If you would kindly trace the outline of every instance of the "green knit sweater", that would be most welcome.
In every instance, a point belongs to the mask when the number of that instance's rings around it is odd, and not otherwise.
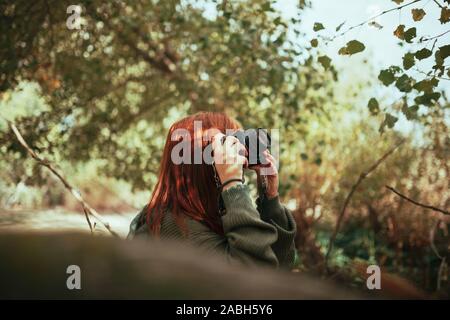
[[[265,198],[258,198],[256,209],[251,199],[248,186],[244,185],[236,185],[222,192],[222,196],[227,213],[221,217],[224,231],[224,235],[220,235],[214,232],[203,223],[186,217],[187,235],[184,235],[168,210],[164,215],[161,225],[160,234],[162,239],[171,239],[187,241],[196,246],[211,252],[220,253],[226,257],[228,261],[242,263],[248,265],[263,264],[278,267],[292,267],[296,258],[294,239],[296,232],[296,224],[289,210],[282,206],[278,197],[269,200]],[[149,237],[148,227],[144,219],[146,208],[145,206],[131,223],[128,238]]]

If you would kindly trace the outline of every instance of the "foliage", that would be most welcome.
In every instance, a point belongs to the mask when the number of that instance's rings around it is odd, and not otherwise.
[[[428,203],[433,203],[442,208],[448,208],[450,201],[450,185],[447,176],[450,165],[449,149],[450,144],[448,124],[437,114],[425,131],[422,147],[418,148],[413,141],[409,141],[393,154],[374,172],[365,179],[352,197],[331,257],[331,267],[340,270],[352,270],[355,262],[362,261],[369,265],[376,263],[387,271],[400,274],[417,285],[430,291],[436,291],[439,270],[441,261],[431,247],[431,231],[436,227],[434,241],[439,253],[448,258],[448,220],[433,212],[416,206],[399,198],[386,189],[386,185],[392,186],[415,199]],[[302,161],[297,169],[296,186],[289,188],[289,198],[297,199],[295,212],[299,231],[297,245],[300,251],[301,261],[300,269],[319,273],[330,236],[334,228],[336,213],[339,212],[349,191],[360,175],[399,138],[395,132],[387,132],[380,141],[376,121],[363,121],[368,115],[363,113],[351,126],[333,127],[339,132],[339,136],[326,135],[330,130],[326,128],[306,141],[306,145],[311,146],[314,141],[325,139],[320,168],[308,161]],[[353,285],[364,288],[365,284],[358,276],[347,280]],[[444,280],[441,284],[441,293],[448,292],[448,281]]]
[[[437,102],[441,97],[442,93],[438,90],[438,84],[442,81],[450,81],[450,68],[445,60],[450,56],[450,46],[447,35],[450,30],[432,37],[418,36],[420,25],[410,26],[399,24],[393,32],[393,36],[397,37],[400,41],[399,46],[410,45],[411,50],[404,55],[402,65],[392,65],[380,71],[378,78],[383,85],[388,87],[393,84],[402,95],[401,101],[403,105],[400,111],[409,120],[415,119],[420,108],[438,108]],[[398,6],[384,11],[372,18],[357,25],[350,27],[345,31],[331,36],[319,35],[325,42],[330,42],[352,30],[366,24],[382,28],[374,19],[382,15],[396,11],[407,10],[411,7],[410,13],[415,24],[426,18],[427,9],[417,7],[424,1],[416,0],[406,2],[402,0],[393,0]],[[363,43],[355,39],[350,41],[338,51],[340,55],[352,55],[364,51],[365,47]],[[439,7],[441,14],[439,20],[434,23],[447,24],[450,20],[450,4],[447,0],[443,5],[434,0],[434,5]],[[385,120],[381,123],[380,132],[387,126],[391,129],[399,119],[385,108]],[[372,113],[378,113],[379,104],[375,97],[369,99],[368,107]],[[434,59],[428,70],[412,69],[422,61]],[[313,31],[320,31],[325,29],[321,23],[316,23]],[[419,78],[409,71],[417,71],[426,77]],[[336,28],[336,33],[340,30],[345,23],[345,21]],[[322,28],[316,28],[319,24]],[[327,66],[331,62],[327,60]]]
[[[56,1],[47,6],[47,1],[8,1],[1,4],[2,33],[0,37],[0,59],[3,72],[0,84],[0,93],[13,88],[19,80],[38,80],[49,109],[36,118],[33,113],[22,116],[16,120],[29,142],[52,157],[60,157],[75,163],[93,158],[108,159],[103,169],[106,174],[127,179],[137,187],[144,188],[151,187],[151,179],[158,167],[161,144],[169,123],[184,114],[202,110],[227,110],[246,126],[285,127],[285,118],[301,132],[301,119],[309,113],[321,112],[325,100],[330,98],[326,83],[336,75],[322,70],[305,48],[287,37],[287,22],[272,7],[270,1],[262,0],[228,2],[138,1],[127,3],[120,1],[86,1],[81,2],[83,23],[80,30],[69,30],[66,25],[68,1]],[[7,132],[0,139],[8,151],[16,151],[25,156],[12,137],[11,132]],[[203,7],[211,7],[216,15],[207,18],[203,13]],[[305,4],[300,1],[298,17]]]

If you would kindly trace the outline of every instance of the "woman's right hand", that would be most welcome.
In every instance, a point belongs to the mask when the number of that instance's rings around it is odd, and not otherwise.
[[[212,140],[212,146],[214,163],[216,170],[222,184],[223,183],[231,179],[242,179],[243,175],[243,167],[248,165],[248,161],[245,156],[246,152],[245,146],[239,142],[238,138],[231,136],[226,136],[222,133],[217,133]],[[240,182],[236,181],[226,185],[223,190],[223,191],[235,185],[240,184]]]

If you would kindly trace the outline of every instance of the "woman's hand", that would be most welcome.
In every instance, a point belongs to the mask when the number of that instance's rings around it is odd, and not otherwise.
[[[257,176],[258,189],[262,188],[264,178],[266,181],[266,187],[265,194],[268,199],[272,199],[278,196],[279,181],[275,158],[274,158],[267,149],[263,152],[268,162],[268,164],[253,166],[248,169],[256,170]]]
[[[248,165],[248,161],[245,156],[246,152],[245,146],[240,143],[238,139],[232,136],[226,136],[222,133],[218,133],[213,137],[212,146],[214,163],[217,173],[219,176],[221,183],[223,183],[231,179],[242,179],[243,175],[243,167]],[[224,190],[241,183],[235,180],[234,182],[228,184],[222,189]]]

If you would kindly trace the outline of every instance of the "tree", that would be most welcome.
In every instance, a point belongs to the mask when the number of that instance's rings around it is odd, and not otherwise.
[[[246,126],[283,127],[286,122],[294,125],[301,115],[320,110],[327,95],[322,93],[326,81],[337,75],[332,71],[323,71],[306,49],[287,37],[288,23],[271,7],[271,0],[254,0],[246,2],[208,1],[201,2],[163,1],[81,1],[81,28],[71,30],[66,26],[71,15],[66,13],[70,1],[6,1],[1,6],[2,34],[0,38],[0,58],[3,74],[0,80],[0,92],[15,88],[19,80],[38,80],[50,109],[39,116],[23,116],[18,123],[29,143],[52,156],[57,153],[74,163],[94,158],[107,159],[104,169],[108,175],[125,177],[139,187],[146,187],[158,166],[161,144],[169,121],[185,113],[206,110],[228,111]],[[25,155],[13,138],[10,131],[0,138],[12,152],[20,151],[21,155]],[[305,4],[301,0],[297,11],[299,17]],[[205,7],[214,12],[212,16],[205,16]],[[296,29],[297,38],[303,35]]]

